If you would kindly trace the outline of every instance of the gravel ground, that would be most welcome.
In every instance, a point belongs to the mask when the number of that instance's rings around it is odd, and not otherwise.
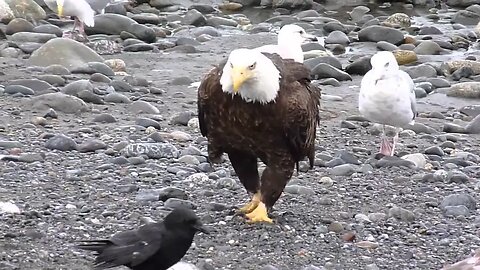
[[[73,241],[88,238],[105,238],[118,231],[138,226],[146,219],[160,220],[166,215],[163,207],[179,203],[192,204],[203,221],[215,231],[210,235],[197,234],[193,245],[183,260],[204,269],[300,269],[309,266],[330,269],[437,269],[466,257],[479,246],[478,186],[479,135],[447,134],[441,131],[444,124],[453,121],[461,107],[476,102],[436,95],[419,100],[420,117],[417,122],[431,128],[413,135],[408,132],[402,133],[398,150],[401,154],[427,153],[427,168],[405,167],[397,160],[378,163],[372,158],[378,148],[379,139],[372,124],[351,120],[352,116],[358,115],[357,104],[358,87],[361,77],[355,76],[353,81],[342,82],[340,87],[325,86],[322,93],[342,97],[342,101],[322,100],[323,119],[318,131],[316,168],[293,177],[287,190],[276,204],[272,215],[276,221],[275,225],[246,224],[241,216],[234,216],[236,207],[248,201],[247,194],[235,176],[228,160],[212,169],[205,164],[206,141],[190,119],[196,115],[196,90],[177,81],[196,81],[235,47],[261,45],[276,40],[271,34],[224,36],[196,47],[202,53],[124,53],[107,57],[124,59],[129,74],[152,81],[148,87],[164,90],[163,94],[126,93],[131,98],[149,101],[161,111],[159,115],[139,115],[131,112],[128,104],[89,105],[93,110],[79,115],[59,114],[57,119],[48,118],[42,125],[35,124],[47,111],[36,111],[25,105],[27,97],[22,98],[0,95],[0,141],[18,143],[15,147],[0,146],[0,154],[24,154],[42,159],[34,162],[0,161],[0,202],[11,201],[21,209],[21,214],[0,214],[0,269],[91,269],[92,255],[73,248]],[[143,159],[122,157],[122,146],[147,140],[149,130],[135,124],[139,117],[152,117],[160,124],[160,133],[155,134],[180,151],[180,158]],[[91,152],[50,150],[45,143],[55,134],[64,134],[79,144],[100,139],[107,147]],[[5,75],[1,80],[6,81],[32,76],[23,60],[1,60]],[[101,114],[109,114],[117,120],[113,123],[92,122]],[[86,77],[75,73],[66,78],[71,81]],[[160,200],[168,187],[175,189]]]

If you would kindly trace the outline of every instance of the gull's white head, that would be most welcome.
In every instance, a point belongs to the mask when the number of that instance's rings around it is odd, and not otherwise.
[[[314,35],[308,34],[306,32],[303,28],[297,25],[293,24],[287,24],[289,25],[284,25],[280,30],[278,34],[278,45],[293,44],[300,46],[302,43],[308,40],[313,41],[317,41],[317,39]]]
[[[372,66],[372,69],[375,70],[393,71],[399,69],[398,63],[395,57],[392,52],[388,51],[380,51],[373,55],[370,61]]]
[[[279,83],[280,73],[272,61],[260,52],[256,50],[242,48],[234,50],[230,53],[229,57],[224,67],[220,82],[223,92],[234,95],[239,94],[246,102],[254,102],[267,103],[274,100],[277,96],[280,87]]]

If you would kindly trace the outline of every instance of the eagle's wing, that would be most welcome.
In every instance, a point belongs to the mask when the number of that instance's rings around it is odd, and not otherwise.
[[[202,136],[207,137],[208,133],[207,123],[208,112],[211,100],[210,99],[215,93],[221,89],[220,79],[224,65],[226,64],[227,59],[224,59],[219,65],[213,68],[205,75],[200,84],[198,88],[197,104],[199,124],[200,129]]]
[[[316,128],[320,120],[319,112],[320,106],[321,90],[316,86],[310,83],[309,77],[310,71],[307,67],[300,63],[288,60],[283,60],[284,65],[282,71],[282,84],[286,86],[285,93],[285,97],[282,101],[285,108],[284,125],[285,133],[291,153],[294,157],[298,167],[298,162],[306,155],[309,157],[310,165],[313,168],[315,146]]]

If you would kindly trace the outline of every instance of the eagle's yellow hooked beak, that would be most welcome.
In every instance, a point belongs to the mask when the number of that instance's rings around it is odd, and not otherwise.
[[[237,93],[242,85],[247,80],[252,77],[252,72],[248,69],[244,67],[233,67],[231,71],[233,73],[231,73],[233,84],[233,89],[234,93]]]
[[[63,16],[63,0],[62,2],[57,0],[57,8],[58,14],[59,16]]]

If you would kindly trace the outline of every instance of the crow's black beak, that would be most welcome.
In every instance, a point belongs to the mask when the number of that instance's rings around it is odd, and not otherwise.
[[[210,234],[210,230],[205,226],[201,223],[200,222],[196,224],[193,227],[198,231],[202,232],[206,234]]]

